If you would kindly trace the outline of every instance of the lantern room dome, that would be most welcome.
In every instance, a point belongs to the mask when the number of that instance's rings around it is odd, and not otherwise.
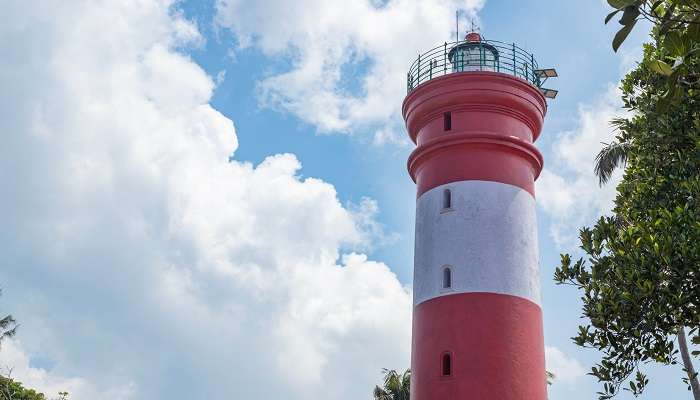
[[[470,32],[465,36],[465,40],[468,42],[480,42],[481,40],[481,36],[479,33],[475,32]]]

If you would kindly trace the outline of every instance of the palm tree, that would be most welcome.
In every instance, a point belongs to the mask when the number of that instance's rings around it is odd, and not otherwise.
[[[4,339],[14,336],[16,331],[16,322],[10,314],[0,319],[0,345]],[[0,292],[1,295],[1,289]]]
[[[596,157],[594,171],[599,180],[600,187],[601,186],[607,183],[615,169],[625,165],[627,160],[631,145],[631,142],[625,142],[613,141],[610,143],[603,143],[604,146]],[[626,120],[619,118],[611,120],[611,125],[617,128],[619,128],[626,123]]]
[[[410,369],[406,370],[402,375],[393,370],[385,369],[382,370],[384,377],[383,389],[376,385],[373,394],[375,400],[409,400],[410,396],[410,378],[411,374]]]

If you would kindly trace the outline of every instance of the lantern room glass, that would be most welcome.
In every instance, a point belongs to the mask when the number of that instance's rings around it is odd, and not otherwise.
[[[470,42],[459,44],[450,50],[449,59],[452,66],[452,72],[477,71],[497,71],[498,65],[498,51],[492,46],[488,44],[479,42]]]

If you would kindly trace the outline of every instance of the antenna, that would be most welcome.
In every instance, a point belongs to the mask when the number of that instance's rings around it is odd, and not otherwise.
[[[459,10],[457,10],[456,13],[456,41],[459,42]]]

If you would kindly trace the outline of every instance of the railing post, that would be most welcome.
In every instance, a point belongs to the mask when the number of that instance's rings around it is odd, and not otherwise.
[[[516,47],[514,42],[512,46],[513,64],[513,75],[516,76],[517,76],[516,65]]]
[[[529,81],[529,70],[527,62],[524,63],[525,67],[525,80],[528,81]]]
[[[536,83],[536,79],[534,71],[535,71],[536,67],[535,65],[534,54],[531,54],[531,68],[533,72],[533,83]],[[539,87],[539,84],[538,85]]]
[[[484,61],[485,54],[483,46],[483,43],[480,39],[479,44],[479,53],[480,51],[479,57],[480,65],[479,63],[480,69],[478,70],[483,71],[483,66],[485,63],[485,59]]]
[[[444,66],[444,73],[446,76],[447,72],[446,70],[447,58],[447,54],[446,47],[447,43],[445,41],[444,44],[444,60],[443,58]]]
[[[421,62],[420,57],[420,53],[418,56],[417,73],[417,81],[416,85],[419,85],[420,83],[420,64]]]

